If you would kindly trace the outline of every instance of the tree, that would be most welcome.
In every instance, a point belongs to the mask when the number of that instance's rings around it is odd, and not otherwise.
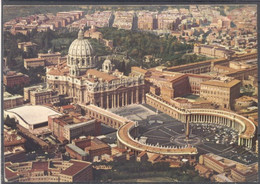
[[[10,118],[8,114],[5,120],[4,119],[4,124],[7,125],[7,126],[12,128],[13,129],[17,128],[16,127],[16,122],[14,118]]]

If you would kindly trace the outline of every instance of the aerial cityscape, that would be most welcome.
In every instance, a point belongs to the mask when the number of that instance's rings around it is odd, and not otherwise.
[[[258,182],[258,110],[257,5],[200,5],[166,5],[144,6],[120,5],[24,6],[3,5],[3,56],[2,60],[3,76],[3,106],[2,153],[4,160],[2,182],[174,182]]]

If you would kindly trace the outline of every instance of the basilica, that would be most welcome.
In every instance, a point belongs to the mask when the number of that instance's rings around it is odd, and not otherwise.
[[[71,43],[67,57],[67,61],[54,66],[47,67],[46,74],[48,88],[49,88],[61,95],[66,95],[73,98],[73,102],[84,105],[93,104],[106,109],[119,107],[135,103],[145,103],[145,95],[146,91],[144,79],[142,76],[136,76],[132,77],[123,75],[123,73],[114,68],[114,66],[108,58],[103,62],[102,69],[96,69],[98,59],[96,55],[95,50],[87,39],[84,39],[84,35],[83,30],[80,30],[78,34],[78,38]]]

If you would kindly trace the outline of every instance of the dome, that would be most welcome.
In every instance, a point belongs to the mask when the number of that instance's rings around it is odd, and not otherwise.
[[[78,34],[78,38],[72,42],[69,48],[68,55],[70,55],[72,57],[80,57],[93,56],[95,53],[93,48],[88,40],[84,38],[83,30],[81,29]]]
[[[103,63],[103,65],[107,65],[111,64],[111,60],[110,60],[107,58]]]
[[[84,37],[83,30],[81,29],[78,34],[78,38],[72,42],[69,48],[67,60],[67,64],[70,68],[71,74],[81,75],[87,69],[96,67],[97,59],[95,52],[92,46],[87,39],[84,39]]]
[[[105,72],[109,73],[110,72],[113,70],[113,63],[112,65],[111,60],[108,59],[108,56],[104,62],[103,61],[102,67],[102,71]]]

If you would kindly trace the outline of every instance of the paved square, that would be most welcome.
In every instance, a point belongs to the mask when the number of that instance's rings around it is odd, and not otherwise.
[[[257,161],[257,155],[250,150],[246,150],[246,148],[237,146],[238,133],[231,129],[220,125],[208,124],[190,124],[191,139],[187,141],[185,139],[185,124],[171,117],[164,113],[158,112],[152,107],[146,104],[139,105],[136,104],[109,110],[112,112],[138,122],[139,124],[139,134],[137,138],[143,137],[147,137],[146,143],[155,145],[172,146],[184,146],[188,144],[194,145],[198,150],[199,154],[209,153],[213,153],[224,157],[232,159],[245,164],[249,164],[253,163]]]

